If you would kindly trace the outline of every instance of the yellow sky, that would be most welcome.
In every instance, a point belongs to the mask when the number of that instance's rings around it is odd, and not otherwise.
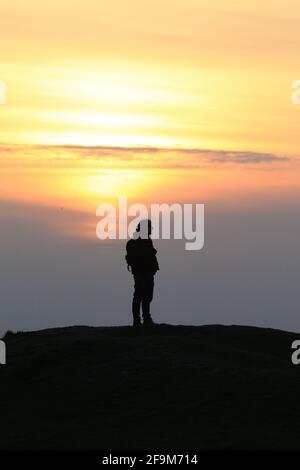
[[[19,143],[171,147],[268,152],[280,154],[299,154],[299,129],[300,107],[291,103],[291,84],[299,75],[300,30],[298,0],[254,0],[250,2],[215,0],[208,2],[200,0],[92,0],[53,0],[49,2],[34,0],[2,0],[0,4],[0,78],[7,86],[7,104],[0,107],[0,142]]]

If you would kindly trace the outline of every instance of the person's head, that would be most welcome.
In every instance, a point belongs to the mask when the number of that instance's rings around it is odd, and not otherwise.
[[[150,219],[143,219],[145,220],[141,220],[137,226],[136,231],[139,235],[140,238],[142,238],[146,239],[150,237],[152,232],[152,224]]]

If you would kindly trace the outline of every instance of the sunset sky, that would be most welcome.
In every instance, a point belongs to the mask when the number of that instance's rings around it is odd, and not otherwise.
[[[101,0],[53,0],[49,3],[35,0],[3,0],[0,5],[1,63],[1,80],[7,84],[7,105],[1,109],[0,139],[6,143],[22,143],[121,146],[144,146],[256,151],[299,155],[299,109],[291,103],[291,82],[298,78],[300,41],[298,0],[253,1],[249,2],[215,0],[208,2],[197,0]]]
[[[127,196],[130,202],[197,202],[205,204],[205,247],[198,254],[188,255],[179,243],[158,244],[162,265],[156,309],[161,321],[188,323],[236,323],[283,327],[300,331],[298,316],[300,201],[300,106],[292,103],[292,83],[300,77],[300,12],[298,0],[213,0],[209,2],[200,0],[56,0],[45,2],[35,0],[0,0],[0,93],[6,88],[6,100],[0,107],[0,247],[1,261],[0,284],[3,318],[0,327],[29,329],[67,324],[120,324],[128,322],[130,312],[131,278],[120,267],[124,261],[124,244],[99,243],[95,235],[97,206],[103,202],[117,202],[119,195]]]

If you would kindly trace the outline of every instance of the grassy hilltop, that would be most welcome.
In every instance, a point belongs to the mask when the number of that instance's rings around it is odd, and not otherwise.
[[[6,335],[7,366],[0,366],[0,388],[1,408],[0,449],[42,449],[161,448],[235,449],[242,448],[300,448],[300,368],[291,364],[291,342],[298,338],[297,334],[268,329],[233,326],[178,326],[160,325],[153,328],[135,330],[129,327],[71,327]]]

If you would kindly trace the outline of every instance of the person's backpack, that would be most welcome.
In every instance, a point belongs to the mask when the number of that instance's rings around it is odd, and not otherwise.
[[[154,275],[159,269],[159,266],[156,257],[157,250],[153,248],[152,240],[147,240],[145,245],[145,240],[137,239],[138,240],[131,239],[127,242],[126,249],[126,254],[125,259],[127,263],[127,269],[133,273],[142,273],[153,272]]]
[[[132,244],[133,240],[129,240],[126,245],[126,254],[125,258],[127,265],[127,269],[132,272],[132,267],[134,263],[134,258]]]

